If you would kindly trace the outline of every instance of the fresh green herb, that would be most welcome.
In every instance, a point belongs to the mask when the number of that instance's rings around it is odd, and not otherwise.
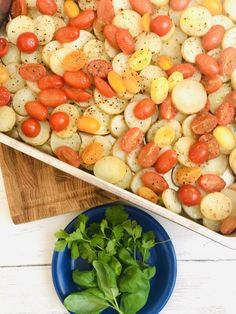
[[[93,269],[90,271],[80,271],[77,269],[75,269],[72,273],[72,278],[74,282],[75,283],[83,288],[93,288],[97,287],[97,282],[96,273],[94,269]]]

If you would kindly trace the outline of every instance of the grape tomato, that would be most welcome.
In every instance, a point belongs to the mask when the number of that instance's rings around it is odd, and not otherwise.
[[[85,30],[91,28],[96,17],[96,15],[94,11],[89,9],[80,13],[77,17],[70,19],[70,25],[76,27],[81,30]]]
[[[69,117],[67,113],[63,112],[56,112],[50,115],[50,117],[49,122],[51,127],[54,131],[59,132],[63,130],[68,126],[69,122]]]
[[[58,158],[59,159],[75,167],[79,167],[81,162],[80,159],[79,155],[76,151],[71,148],[67,146],[61,146],[56,149],[55,153]]]
[[[44,105],[48,107],[56,107],[62,104],[66,103],[67,99],[67,95],[66,94],[63,90],[55,88],[48,88],[46,89],[41,91],[38,96],[38,100]]]
[[[56,40],[61,43],[68,43],[76,40],[80,36],[80,32],[78,28],[79,27],[68,26],[64,26],[66,27],[62,27],[57,30],[54,36],[55,40]]]
[[[30,63],[22,65],[20,66],[19,72],[20,76],[25,80],[31,81],[34,82],[38,81],[41,78],[46,75],[46,68],[41,64],[28,64]]]
[[[129,153],[136,149],[142,142],[144,137],[144,135],[142,131],[138,128],[130,128],[121,138],[120,145],[122,150],[125,152]]]
[[[11,94],[7,88],[0,86],[0,106],[5,106],[9,104],[11,100]]]
[[[0,38],[0,57],[4,57],[7,53],[9,49],[9,44],[7,40],[5,38],[1,37]]]
[[[60,89],[64,86],[64,82],[63,78],[57,75],[52,74],[48,74],[40,78],[38,82],[38,86],[41,90],[49,88],[56,88]]]
[[[40,13],[47,15],[52,15],[56,14],[58,8],[55,0],[37,0],[36,2],[36,6]]]
[[[141,180],[142,178],[143,185],[149,188],[154,192],[158,194],[162,193],[164,191],[169,188],[169,186],[166,180],[162,176],[157,173],[153,172],[147,172],[143,174]]]
[[[194,206],[200,204],[201,200],[201,194],[199,190],[194,186],[189,184],[190,185],[185,185],[181,186],[177,193],[178,195],[178,197],[182,204],[186,205],[187,206]]]
[[[215,192],[219,192],[225,188],[226,184],[224,180],[219,176],[212,174],[205,174],[200,177],[197,182],[201,189],[206,192],[209,193]]]
[[[159,152],[160,150],[158,146],[153,143],[149,143],[145,145],[144,145],[140,152],[139,153],[137,159],[138,162],[141,167],[146,168],[150,167],[154,165],[158,158]]]
[[[150,117],[155,113],[156,109],[156,105],[150,98],[146,98],[138,102],[134,109],[134,113],[136,117],[137,118],[143,120],[144,120]]]
[[[159,156],[155,165],[155,168],[158,173],[166,173],[172,169],[176,164],[178,160],[177,154],[175,150],[167,150]]]
[[[37,101],[30,101],[32,102],[27,102],[25,105],[25,109],[29,116],[37,120],[42,121],[46,120],[48,116],[48,108],[44,106],[44,105]]]

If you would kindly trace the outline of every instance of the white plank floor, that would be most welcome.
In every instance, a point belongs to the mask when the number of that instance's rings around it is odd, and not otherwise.
[[[0,301],[0,314],[67,314],[57,297],[52,284],[50,264],[54,242],[53,232],[65,226],[76,214],[69,214],[23,225],[14,226],[10,218],[2,178],[0,173]],[[228,249],[188,230],[156,216],[156,218],[168,232],[175,246],[178,262],[178,274],[177,283],[173,295],[162,313],[167,314],[236,314],[236,251]]]

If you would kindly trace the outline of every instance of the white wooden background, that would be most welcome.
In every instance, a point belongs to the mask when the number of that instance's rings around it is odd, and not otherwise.
[[[56,296],[51,279],[51,270],[50,266],[54,242],[53,234],[57,229],[65,227],[70,220],[75,217],[77,213],[52,218],[22,225],[15,226],[11,220],[1,175],[0,172],[0,314],[63,314],[67,313]],[[236,314],[236,251],[225,248],[210,240],[156,216],[157,220],[164,226],[172,239],[176,250],[178,262],[178,274],[176,286],[172,296],[162,313],[167,314]]]

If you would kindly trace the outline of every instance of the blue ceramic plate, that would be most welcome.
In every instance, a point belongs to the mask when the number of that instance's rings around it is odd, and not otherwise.
[[[175,285],[177,269],[176,257],[173,245],[171,241],[170,241],[156,245],[151,251],[151,255],[149,261],[151,265],[155,265],[157,269],[156,275],[152,278],[149,298],[147,303],[143,309],[138,312],[140,314],[158,314],[167,302],[171,295]],[[73,283],[71,273],[76,268],[83,270],[89,269],[86,261],[79,259],[75,261],[72,260],[68,248],[63,252],[54,252],[52,262],[52,275],[55,288],[58,295],[62,303],[67,296],[72,292],[79,291],[78,287]],[[125,205],[125,208],[132,220],[136,220],[143,228],[145,232],[151,230],[155,233],[157,241],[164,241],[169,239],[168,235],[161,225],[152,217],[150,215],[139,209],[131,206]],[[93,208],[84,213],[89,217],[89,223],[100,222],[104,217],[105,211],[108,205],[105,205]],[[64,230],[71,233],[74,229],[74,225],[76,218]],[[112,309],[108,309],[102,312],[104,314],[115,314],[116,312]]]

